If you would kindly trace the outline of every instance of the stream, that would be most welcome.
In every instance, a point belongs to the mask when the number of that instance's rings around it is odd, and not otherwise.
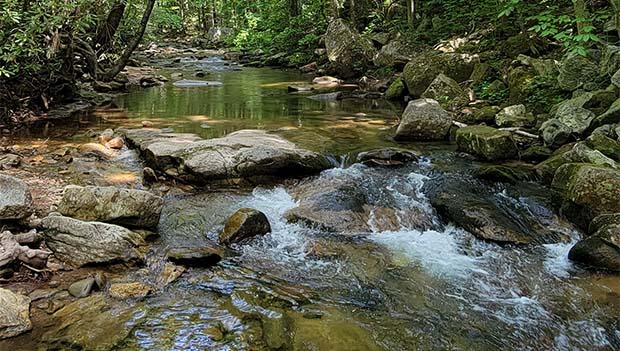
[[[305,180],[288,180],[279,184],[252,188],[223,186],[167,195],[158,231],[162,238],[151,248],[149,267],[161,264],[160,253],[169,247],[200,246],[207,240],[215,240],[226,218],[237,209],[250,206],[267,214],[273,232],[237,248],[214,268],[191,268],[172,284],[137,303],[113,302],[114,316],[124,316],[120,327],[109,328],[110,335],[123,336],[111,350],[584,350],[620,350],[620,280],[617,275],[592,273],[569,262],[567,252],[584,234],[558,214],[550,191],[538,183],[501,184],[485,183],[480,185],[508,216],[526,216],[557,234],[557,242],[525,245],[500,244],[482,240],[440,217],[429,201],[428,190],[434,179],[449,174],[467,180],[481,164],[456,152],[453,146],[441,143],[396,144],[390,139],[403,107],[381,100],[316,101],[301,93],[287,93],[287,86],[309,81],[297,72],[264,68],[241,68],[215,57],[200,60],[184,58],[175,66],[162,69],[163,75],[182,72],[185,78],[222,82],[221,87],[175,88],[173,79],[161,86],[131,91],[114,99],[115,106],[84,116],[78,127],[36,130],[20,137],[23,141],[43,138],[65,143],[88,139],[86,130],[102,130],[109,127],[139,127],[145,119],[157,127],[197,134],[204,138],[219,137],[240,129],[264,129],[283,136],[300,147],[330,155],[336,166],[311,179],[319,182],[352,181],[370,202],[369,233],[361,236],[330,232],[307,224],[287,222],[285,213],[298,205],[296,190]],[[78,175],[71,181],[112,185],[106,172],[134,175],[124,186],[141,186],[141,163],[135,152],[127,150],[106,169]],[[419,160],[398,168],[373,168],[354,162],[357,153],[380,147],[407,147],[420,155]],[[49,342],[36,333],[1,342],[0,350],[46,349]],[[387,229],[380,222],[384,209],[395,212],[396,224]],[[422,220],[413,222],[407,216],[414,211]],[[143,270],[129,273],[147,281]],[[205,73],[204,78],[192,78],[196,70]],[[83,333],[94,326],[83,324]]]

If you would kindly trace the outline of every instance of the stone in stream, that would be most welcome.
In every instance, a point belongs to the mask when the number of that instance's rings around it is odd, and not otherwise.
[[[466,230],[481,239],[504,243],[524,244],[533,243],[548,243],[557,242],[561,235],[552,231],[548,227],[548,222],[554,219],[552,214],[543,211],[534,215],[529,209],[504,201],[481,183],[464,175],[455,174],[437,177],[425,183],[424,190],[433,206],[441,216]]]
[[[271,226],[265,214],[257,210],[249,208],[241,208],[228,218],[226,222],[223,230],[219,235],[219,242],[222,244],[229,245],[235,243],[240,243],[257,236],[262,236],[270,232],[271,232]]]
[[[602,225],[590,236],[580,241],[570,249],[568,256],[571,260],[582,263],[594,268],[616,271],[620,271],[620,214],[616,214],[615,219],[607,222],[610,222]]]
[[[307,97],[310,99],[318,101],[334,101],[341,100],[344,98],[344,94],[341,92],[333,92],[331,93],[326,93],[309,96]]]
[[[62,215],[88,221],[100,221],[137,228],[148,228],[153,229],[157,227],[163,205],[163,199],[146,191],[113,187],[78,186],[70,185],[64,188],[62,200],[58,206],[58,210]]]
[[[561,193],[565,197],[564,210],[578,214],[580,219],[586,222],[602,214],[616,213],[620,212],[620,170],[583,163],[567,163],[558,168],[553,179],[552,187]]]
[[[491,127],[479,125],[480,126],[468,126],[463,128],[459,128],[456,132],[456,142],[459,151],[467,152],[484,160],[489,161],[515,158],[518,154],[517,147],[510,132],[496,129]]]
[[[27,185],[17,178],[0,173],[0,221],[5,220],[13,220],[26,218],[32,213],[32,199],[30,191]]]
[[[167,254],[168,259],[172,262],[183,266],[198,267],[209,267],[215,265],[220,261],[224,254],[222,250],[215,246],[204,246],[206,247],[190,248],[173,248],[168,251]]]
[[[32,324],[30,320],[30,298],[19,294],[14,293],[6,289],[0,288],[0,339],[10,338],[16,336],[32,329]]]
[[[612,159],[606,156],[598,150],[594,150],[589,147],[583,142],[578,142],[580,143],[568,144],[559,149],[550,157],[546,160],[535,166],[536,171],[543,179],[549,183],[552,181],[557,169],[561,166],[567,163],[586,163],[613,168],[619,168],[619,165]]]
[[[180,80],[173,83],[173,84],[176,87],[184,88],[201,87],[220,86],[224,85],[220,82],[214,81],[192,80],[187,80],[183,79],[185,80]]]
[[[89,277],[78,281],[71,284],[68,290],[69,294],[77,298],[81,298],[85,297],[89,295],[93,289],[96,283],[95,279],[93,277]]]
[[[401,166],[409,162],[416,162],[418,159],[418,155],[410,150],[395,148],[383,148],[359,153],[357,157],[357,161],[368,166],[390,167],[397,166]]]
[[[400,141],[417,140],[423,141],[430,140],[443,140],[447,139],[449,130],[452,125],[452,120],[448,112],[443,109],[438,102],[432,99],[419,99],[410,102],[404,112],[400,123],[393,138]]]
[[[224,137],[204,140],[193,134],[168,133],[155,129],[135,129],[122,131],[130,144],[138,148],[149,166],[157,170],[167,173],[180,180],[202,184],[217,181],[233,179],[248,179],[259,180],[267,178],[278,178],[314,174],[333,166],[327,157],[314,152],[302,149],[279,136],[258,130],[243,130],[232,133]]]
[[[58,215],[51,215],[41,220],[40,226],[44,233],[47,245],[54,253],[57,258],[71,265],[79,267],[86,265],[122,262],[138,263],[143,261],[143,254],[137,249],[145,244],[141,235],[125,228],[115,225],[98,222],[87,222]]]

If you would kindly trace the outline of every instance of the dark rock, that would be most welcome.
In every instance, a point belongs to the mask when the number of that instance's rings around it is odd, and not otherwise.
[[[522,165],[493,165],[483,166],[476,170],[475,176],[479,178],[496,182],[502,182],[514,184],[521,181],[533,181],[537,179],[536,174],[531,166],[520,164]]]
[[[262,236],[270,232],[271,232],[271,227],[265,214],[257,210],[249,208],[242,208],[237,211],[226,221],[225,226],[219,237],[219,242],[222,244],[228,245],[242,242],[257,236]]]
[[[558,79],[559,86],[564,90],[573,91],[583,86],[584,82],[590,82],[596,80],[598,77],[598,68],[596,64],[586,57],[574,53],[570,53],[565,55],[560,64]]]
[[[540,162],[545,160],[553,154],[552,150],[544,146],[538,145],[533,146],[529,147],[521,153],[521,159],[525,161]]]
[[[606,156],[616,161],[620,161],[620,141],[615,140],[608,137],[600,133],[594,133],[586,139],[585,144],[589,147],[595,150],[599,151]]]
[[[378,166],[385,167],[400,166],[410,162],[416,162],[418,159],[418,155],[411,151],[405,149],[393,148],[386,148],[382,149],[378,149],[359,153],[357,157],[357,161],[368,166]]]
[[[620,222],[613,223],[601,226],[594,234],[578,242],[569,252],[568,256],[571,260],[582,263],[594,268],[615,271],[620,271]]]
[[[159,180],[158,179],[157,175],[153,169],[149,167],[144,167],[143,170],[143,183],[147,185],[155,183]]]
[[[191,248],[173,248],[168,251],[167,254],[168,259],[172,262],[183,266],[198,267],[209,267],[218,263],[223,256],[223,251],[215,246],[207,246],[209,247]]]

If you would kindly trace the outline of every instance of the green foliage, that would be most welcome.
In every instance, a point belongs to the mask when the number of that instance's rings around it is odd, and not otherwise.
[[[555,76],[536,76],[529,88],[529,92],[525,101],[529,109],[537,113],[548,113],[551,107],[571,97],[570,94],[560,89],[557,84],[557,79]]]
[[[509,95],[509,89],[504,86],[498,87],[495,80],[493,81],[487,80],[483,82],[474,86],[474,91],[477,97],[483,100],[487,100],[492,104],[497,105],[501,104],[506,101]]]

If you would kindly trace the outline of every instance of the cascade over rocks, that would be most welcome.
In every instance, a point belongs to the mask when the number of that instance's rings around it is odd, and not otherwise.
[[[0,173],[0,221],[5,220],[9,220],[22,219],[30,215],[32,204],[32,198],[28,186],[17,178]]]
[[[6,289],[0,288],[0,340],[16,336],[32,329],[32,324],[30,320],[30,298],[19,294],[14,293]]]
[[[474,55],[451,53],[445,53],[437,51],[429,51],[413,58],[405,67],[403,72],[403,76],[410,94],[414,97],[420,97],[437,76],[442,73],[459,83],[468,80],[473,71],[474,67],[479,61],[479,57]]]
[[[243,179],[260,180],[261,177],[289,177],[317,173],[332,166],[331,162],[324,156],[314,152],[298,148],[292,143],[279,136],[259,130],[241,130],[230,134],[225,137],[205,140],[193,134],[175,133],[168,133],[158,129],[134,129],[123,131],[127,141],[138,149],[149,166],[180,180],[202,184],[220,180]]]
[[[58,259],[77,267],[88,265],[120,262],[139,263],[143,261],[143,254],[137,249],[145,244],[141,235],[120,226],[98,222],[86,222],[71,218],[58,215],[51,215],[41,220],[40,227],[43,229],[47,245]]]
[[[394,138],[401,141],[412,140],[446,140],[452,123],[450,115],[443,109],[437,101],[430,99],[419,99],[410,102],[404,112],[400,123],[396,131]]]
[[[271,232],[271,226],[265,214],[257,210],[249,208],[242,208],[237,211],[226,221],[224,229],[219,236],[219,240],[221,244],[228,244],[239,243],[257,236],[261,236]]]
[[[163,199],[146,191],[111,187],[99,187],[91,186],[83,187],[71,185],[64,189],[62,199],[57,209],[62,215],[86,221],[98,221],[138,228],[156,229],[163,205]]]
[[[348,25],[343,19],[334,19],[328,26],[325,36],[325,46],[327,50],[327,56],[335,71],[344,78],[349,78],[363,72],[370,67],[376,54],[376,50],[370,40],[362,36]]]

